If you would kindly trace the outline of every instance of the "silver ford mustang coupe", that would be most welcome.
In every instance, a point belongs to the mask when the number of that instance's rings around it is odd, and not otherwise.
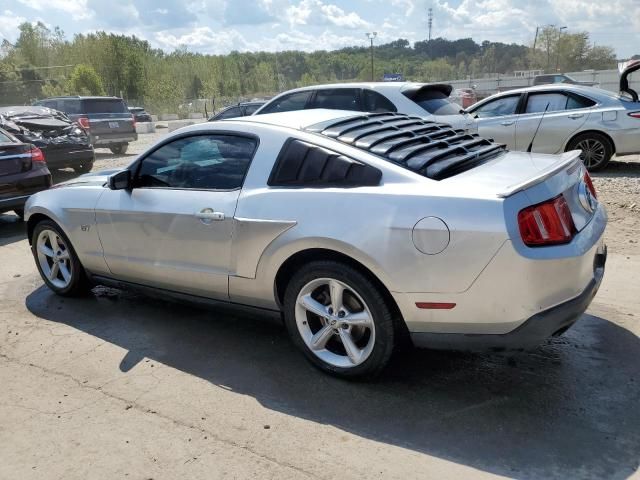
[[[442,124],[397,113],[358,114],[332,110],[314,110],[261,115],[186,127],[163,138],[124,170],[85,175],[35,195],[28,201],[25,214],[34,259],[46,285],[57,294],[69,296],[87,292],[94,284],[141,288],[183,298],[228,302],[281,312],[293,343],[319,368],[343,377],[374,376],[386,365],[395,347],[409,342],[422,347],[462,349],[531,347],[568,329],[586,309],[601,283],[606,257],[603,235],[607,218],[577,150],[558,155],[509,152],[503,146]]]

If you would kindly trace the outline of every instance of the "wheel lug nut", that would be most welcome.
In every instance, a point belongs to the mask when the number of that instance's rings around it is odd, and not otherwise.
[[[339,319],[340,318],[344,318],[345,317],[345,313],[344,311],[340,311],[338,314]]]
[[[333,314],[333,310],[330,306],[328,309],[328,313],[331,315]]]

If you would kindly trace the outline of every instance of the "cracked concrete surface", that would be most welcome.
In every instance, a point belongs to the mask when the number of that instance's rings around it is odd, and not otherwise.
[[[351,383],[331,378],[312,369],[292,347],[277,319],[235,309],[205,309],[98,287],[88,299],[61,299],[42,286],[24,236],[24,227],[7,214],[0,221],[0,479],[29,479],[322,478],[488,478],[623,479],[640,476],[640,323],[640,257],[629,251],[619,255],[613,247],[604,284],[588,313],[567,334],[527,353],[482,355],[417,351],[398,356],[376,383]]]

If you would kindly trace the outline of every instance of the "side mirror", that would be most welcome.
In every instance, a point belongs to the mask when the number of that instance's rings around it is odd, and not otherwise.
[[[129,170],[124,170],[110,176],[108,180],[108,185],[111,190],[127,190],[131,189],[132,182],[131,171]]]

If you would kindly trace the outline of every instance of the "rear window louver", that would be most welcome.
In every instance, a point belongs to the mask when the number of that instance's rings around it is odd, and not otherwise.
[[[504,146],[480,137],[476,134],[469,134],[445,124],[435,122],[415,116],[393,113],[378,113],[349,117],[338,121],[334,120],[314,125],[305,129],[334,139],[340,142],[369,152],[431,179],[440,180],[450,177],[484,163],[506,151]]]

